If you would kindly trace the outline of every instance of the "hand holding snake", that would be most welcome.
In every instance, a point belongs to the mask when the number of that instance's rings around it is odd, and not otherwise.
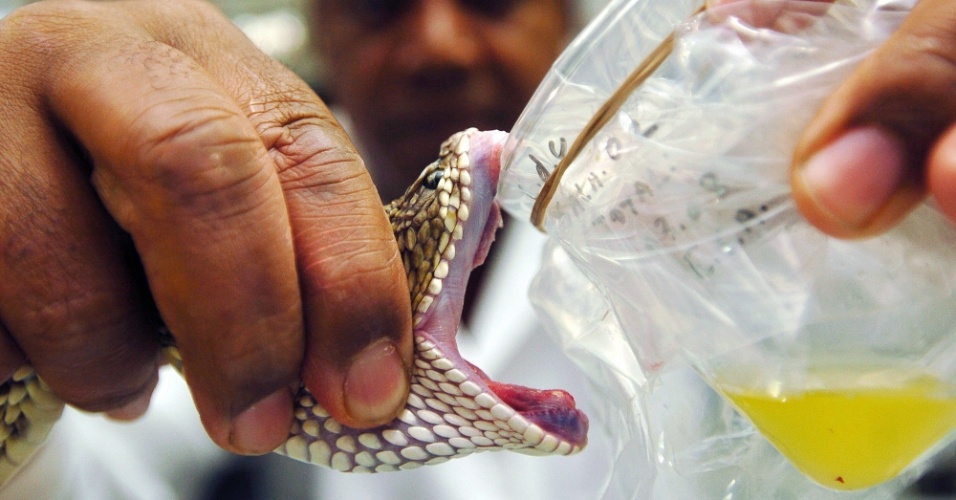
[[[293,422],[293,392],[300,379],[338,421],[362,428],[392,420],[408,397],[412,347],[412,316],[403,264],[378,195],[353,146],[322,103],[302,80],[263,54],[209,3],[184,0],[165,2],[54,2],[31,4],[0,20],[3,125],[0,129],[0,196],[4,201],[0,213],[0,378],[6,379],[28,360],[54,392],[75,407],[129,419],[145,412],[162,357],[156,334],[158,316],[176,336],[189,384],[207,432],[218,445],[239,453],[266,453],[283,443]]]
[[[5,427],[1,432],[6,472],[20,465],[49,426],[42,418],[59,413],[55,395],[79,408],[131,419],[146,410],[160,358],[156,330],[160,318],[175,338],[176,350],[206,429],[217,444],[236,452],[259,453],[276,449],[300,459],[347,470],[387,470],[413,467],[483,450],[509,447],[532,453],[571,453],[583,447],[586,421],[562,391],[536,391],[494,382],[459,356],[453,341],[467,274],[485,253],[498,219],[493,199],[501,137],[480,139],[481,168],[469,169],[471,131],[450,143],[436,164],[448,178],[423,177],[413,188],[431,187],[432,195],[416,194],[387,208],[391,226],[359,158],[325,107],[301,81],[257,51],[234,27],[203,3],[112,3],[55,2],[29,6],[3,20],[0,45],[28,48],[0,54],[0,63],[18,93],[6,102],[9,121],[23,126],[1,129],[7,181],[0,188],[6,203],[0,290],[0,371],[12,375],[2,395]],[[221,53],[190,29],[198,23],[231,49]],[[411,360],[413,310],[417,359]],[[396,239],[407,248],[402,258],[396,251]],[[426,198],[446,207],[422,205]]]

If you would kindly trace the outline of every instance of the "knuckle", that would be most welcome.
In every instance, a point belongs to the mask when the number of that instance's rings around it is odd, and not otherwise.
[[[346,196],[345,201],[353,200],[356,196],[360,199],[365,196],[377,198],[372,189],[372,183],[357,152],[346,146],[334,146],[318,148],[306,146],[309,150],[298,150],[291,153],[283,152],[277,162],[278,171],[284,190],[291,193],[300,192],[310,196],[318,192],[330,202],[337,201],[331,197],[339,198]]]
[[[233,109],[202,106],[197,101],[196,106],[179,114],[171,126],[158,128],[153,125],[164,119],[169,110],[161,105],[150,108],[133,127],[135,148],[134,157],[139,159],[128,179],[136,195],[159,202],[160,215],[172,208],[185,211],[191,215],[213,214],[218,217],[231,212],[241,213],[252,208],[242,202],[265,185],[269,178],[269,169],[265,168],[264,151],[257,137],[243,126],[242,117]]]
[[[273,156],[279,176],[285,190],[339,190],[354,191],[356,186],[366,189],[371,186],[371,180],[367,175],[363,161],[339,124],[310,88],[293,74],[283,75],[289,71],[280,67],[274,72],[281,76],[262,84],[270,87],[258,89],[250,107],[256,110],[249,117],[264,145]]]
[[[373,185],[361,158],[347,137],[340,134],[337,125],[324,120],[314,113],[304,117],[276,122],[266,127],[260,125],[259,129],[265,143],[274,153],[277,171],[285,192],[303,192],[310,196],[316,193],[329,197],[353,196],[377,198],[372,189]]]

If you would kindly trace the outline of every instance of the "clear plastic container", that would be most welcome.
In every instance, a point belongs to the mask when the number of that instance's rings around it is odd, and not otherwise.
[[[621,83],[676,26],[674,52],[586,144],[566,172],[546,212],[544,227],[558,245],[532,293],[547,322],[558,329],[596,379],[607,382],[613,372],[632,382],[631,390],[614,393],[620,414],[605,416],[606,421],[627,422],[626,434],[643,434],[644,444],[660,451],[675,441],[647,432],[661,424],[650,403],[635,412],[634,398],[650,402],[666,375],[688,365],[742,414],[803,474],[830,490],[865,490],[890,480],[946,440],[956,425],[956,229],[930,204],[924,204],[892,231],[864,241],[838,241],[817,231],[799,215],[789,195],[789,158],[800,132],[829,93],[902,22],[910,2],[849,2],[831,6],[815,2],[778,2],[785,12],[771,28],[757,24],[749,2],[687,18],[700,2],[635,0],[614,2],[562,56],[515,127],[503,158],[506,169],[499,192],[507,211],[526,219],[543,184],[583,127]],[[708,449],[727,435],[703,433],[702,441],[682,445],[695,448],[694,465],[672,475],[697,485],[711,484],[714,469],[725,468],[729,484],[754,478],[725,463],[718,448]],[[821,491],[781,479],[793,496],[819,496]],[[659,479],[675,464],[653,459],[646,464]],[[563,287],[575,272],[589,279],[590,287]],[[762,470],[776,462],[756,454],[752,466]],[[599,329],[565,313],[577,309],[579,318],[598,318]],[[629,349],[635,363],[622,362],[621,346]],[[622,365],[640,374],[622,373]]]

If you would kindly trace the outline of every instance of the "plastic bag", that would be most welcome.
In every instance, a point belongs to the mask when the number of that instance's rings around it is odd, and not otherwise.
[[[586,123],[634,69],[676,27],[673,53],[625,102],[573,160],[546,212],[545,226],[553,241],[531,294],[540,315],[608,397],[601,419],[620,445],[609,496],[637,498],[759,498],[892,497],[917,475],[925,460],[956,424],[956,230],[929,204],[923,205],[890,233],[864,241],[840,241],[822,235],[799,216],[789,195],[788,167],[797,136],[827,95],[902,22],[913,2],[881,1],[843,3],[776,2],[785,12],[770,29],[750,22],[760,10],[745,2],[691,17],[699,1],[634,0],[612,2],[557,62],[513,130],[503,160],[506,169],[499,192],[507,211],[526,219],[542,185]]]

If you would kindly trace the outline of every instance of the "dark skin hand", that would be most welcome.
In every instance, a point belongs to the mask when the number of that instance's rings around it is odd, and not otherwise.
[[[351,143],[322,102],[295,75],[260,52],[211,5],[192,0],[93,3],[75,0],[34,3],[0,20],[0,106],[4,123],[0,130],[0,220],[0,376],[6,377],[27,360],[68,404],[131,419],[146,411],[160,361],[154,308],[179,342],[187,379],[207,432],[218,445],[238,453],[265,453],[284,441],[292,419],[292,388],[300,378],[337,419],[351,426],[368,427],[391,419],[406,399],[411,350],[410,303],[402,265],[377,193]]]
[[[857,238],[875,235],[890,229],[929,195],[951,221],[956,222],[956,55],[956,3],[949,0],[921,0],[898,30],[876,51],[868,57],[825,102],[805,130],[795,151],[791,178],[794,196],[801,211],[808,220],[825,233],[842,238]],[[781,4],[763,6],[763,18],[769,25],[780,13]],[[735,0],[708,1],[710,6],[734,3]]]
[[[894,226],[928,195],[932,196],[947,217],[956,223],[956,91],[956,3],[948,0],[924,0],[919,2],[900,28],[883,46],[863,62],[850,78],[833,93],[807,128],[796,150],[792,178],[795,197],[804,215],[821,230],[838,237],[863,237],[880,233]]]

